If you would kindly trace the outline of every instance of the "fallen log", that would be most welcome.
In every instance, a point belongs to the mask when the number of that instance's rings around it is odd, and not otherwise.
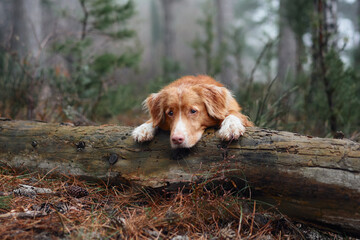
[[[176,186],[219,176],[223,179],[230,179],[233,186],[243,182],[249,185],[252,197],[274,204],[284,213],[296,219],[323,225],[355,235],[360,237],[360,144],[349,140],[318,138],[287,132],[256,128],[248,128],[244,136],[238,141],[227,143],[221,142],[216,136],[215,129],[208,129],[198,144],[192,149],[174,151],[170,149],[169,134],[161,131],[152,142],[140,144],[135,143],[130,136],[132,128],[120,126],[69,126],[61,124],[26,121],[2,121],[0,123],[0,164],[15,168],[72,175],[82,177],[155,188]]]

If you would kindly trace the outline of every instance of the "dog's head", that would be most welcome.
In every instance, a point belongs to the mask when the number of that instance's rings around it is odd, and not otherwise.
[[[145,102],[152,119],[154,127],[157,126],[164,130],[170,130],[170,141],[172,148],[189,148],[195,145],[200,139],[204,131],[208,127],[215,126],[226,117],[227,111],[227,105],[231,94],[226,88],[208,84],[201,84],[197,85],[186,85],[182,86],[165,88],[158,93],[150,95]]]

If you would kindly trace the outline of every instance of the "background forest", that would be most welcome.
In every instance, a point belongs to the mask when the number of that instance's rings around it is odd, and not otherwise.
[[[35,119],[45,121],[71,121],[75,124],[111,123],[135,125],[146,119],[146,113],[142,113],[141,103],[150,92],[154,92],[180,76],[194,74],[209,74],[230,88],[254,123],[258,126],[299,132],[303,134],[329,137],[341,130],[347,138],[360,139],[360,0],[350,0],[197,0],[61,0],[1,0],[0,5],[0,117],[16,119]]]

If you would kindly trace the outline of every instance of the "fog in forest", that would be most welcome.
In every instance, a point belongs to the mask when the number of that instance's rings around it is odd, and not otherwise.
[[[147,119],[147,115],[142,109],[142,102],[148,94],[185,75],[207,74],[226,85],[233,93],[244,111],[257,126],[298,132],[304,134],[329,137],[340,131],[353,140],[360,140],[360,0],[302,0],[298,1],[280,0],[104,0],[1,0],[0,8],[0,117],[15,119],[33,119],[51,122],[69,121],[84,124],[114,123],[133,126]]]

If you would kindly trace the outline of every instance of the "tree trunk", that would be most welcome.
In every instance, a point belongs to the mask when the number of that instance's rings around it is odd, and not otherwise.
[[[11,17],[9,18],[12,25],[11,28],[12,28],[10,42],[11,49],[14,53],[18,54],[20,60],[25,59],[24,64],[26,66],[26,62],[36,62],[40,54],[41,28],[41,11],[40,0],[29,1],[25,0],[13,0],[11,5]],[[27,119],[33,119],[33,113],[35,106],[35,101],[33,97],[35,95],[34,90],[34,84],[33,77],[29,78],[30,83],[28,85],[29,87],[26,101],[27,103]]]
[[[280,20],[280,28],[278,52],[278,77],[280,86],[284,92],[289,86],[289,84],[285,82],[288,77],[294,77],[296,73],[296,66],[298,58],[297,53],[298,53],[297,48],[298,45],[296,40],[296,35],[290,25],[287,15],[286,2],[287,0],[280,0],[279,10]]]
[[[41,171],[49,173],[67,174],[115,183],[123,183],[148,187],[164,187],[172,190],[176,186],[212,179],[222,180],[240,188],[250,186],[251,197],[276,205],[283,213],[300,220],[329,226],[360,236],[360,144],[348,140],[315,138],[288,132],[253,128],[248,128],[244,136],[238,141],[231,143],[223,143],[214,135],[214,129],[207,130],[199,143],[193,149],[172,151],[169,145],[169,133],[159,132],[154,140],[149,143],[137,144],[131,138],[132,127],[110,126],[68,126],[60,124],[25,121],[4,121],[0,122],[0,165],[32,171]]]
[[[7,21],[11,16],[12,6],[13,6],[12,2],[8,1],[0,1],[0,45],[5,47],[6,49],[10,47],[9,45],[10,43],[10,37],[12,30],[12,26],[9,25]]]
[[[337,47],[338,38],[337,23],[338,0],[327,0],[323,2],[324,6],[324,20],[325,18],[324,25],[324,33],[327,35],[324,35],[325,39],[324,41],[325,47],[328,47],[327,51],[331,49],[332,48],[336,49]]]
[[[38,57],[39,53],[39,48],[41,37],[41,9],[39,0],[32,1],[22,0],[12,0],[12,14],[11,18],[13,25],[13,29],[11,43],[12,49],[18,53],[20,57],[24,57],[29,55],[32,57]]]
[[[360,73],[360,69],[358,67],[360,64],[360,40],[359,38],[356,44],[358,45],[355,47],[354,54],[354,60],[353,67],[356,72],[357,70],[357,73]],[[360,33],[360,0],[357,0],[356,4],[357,6],[357,12],[356,17],[357,15],[356,22],[356,30],[359,35]]]
[[[334,95],[335,89],[332,85],[328,76],[327,75],[328,67],[325,61],[327,54],[332,50],[336,51],[337,45],[337,0],[314,0],[315,16],[312,32],[313,46],[312,45],[313,54],[312,52],[313,60],[313,72],[311,82],[309,97],[309,102],[312,102],[312,92],[316,85],[316,81],[322,81],[324,85],[324,89],[329,110],[329,117],[328,119],[331,131],[334,135],[338,127],[336,122],[338,122],[336,114],[334,99]]]
[[[230,25],[233,20],[233,13],[234,9],[232,0],[216,0],[216,23],[217,33],[216,38],[217,52],[220,53],[219,51],[225,51],[224,46],[225,42],[227,42],[225,38],[226,34],[230,28]],[[233,59],[228,54],[223,55],[224,62],[220,73],[220,78],[221,82],[233,89],[237,89],[238,83],[236,80],[236,73],[231,69],[231,65],[235,64]]]
[[[164,32],[163,39],[163,55],[166,59],[173,60],[174,60],[175,56],[175,43],[176,39],[175,35],[174,26],[173,5],[177,0],[162,0],[161,2],[163,9],[163,28]]]
[[[359,33],[360,31],[360,0],[357,0],[357,29]]]

